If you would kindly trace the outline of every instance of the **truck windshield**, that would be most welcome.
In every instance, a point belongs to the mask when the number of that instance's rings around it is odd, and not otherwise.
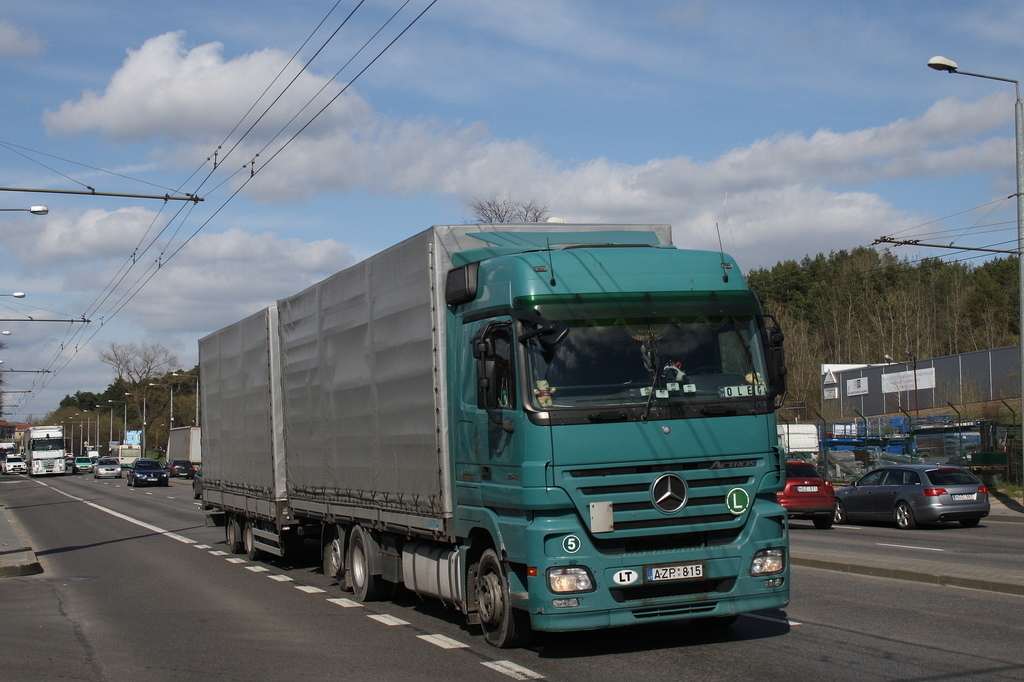
[[[570,327],[569,335],[559,344],[547,347],[533,339],[527,341],[527,359],[535,408],[547,409],[687,403],[732,402],[765,398],[770,394],[760,336],[758,303],[749,291],[654,296],[563,300],[532,300],[530,307],[548,321],[562,321]]]
[[[31,440],[31,449],[36,452],[47,451],[58,451],[64,449],[64,440],[61,438],[41,438]]]

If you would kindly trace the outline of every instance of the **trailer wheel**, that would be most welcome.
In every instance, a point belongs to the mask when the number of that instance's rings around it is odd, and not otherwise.
[[[323,547],[323,572],[326,577],[337,580],[340,588],[345,592],[351,589],[348,583],[345,564],[344,543],[344,530],[338,526],[332,530],[333,535]]]
[[[244,527],[242,537],[244,551],[250,561],[256,561],[262,559],[263,551],[255,547],[255,536],[253,531],[256,521],[252,520],[246,520]]]
[[[348,557],[346,569],[347,581],[353,591],[356,600],[362,602],[379,600],[382,596],[384,582],[380,575],[371,575],[370,562],[370,549],[374,543],[369,539],[366,531],[361,526],[355,525],[349,538],[348,549]]]
[[[226,521],[225,526],[225,541],[228,547],[228,551],[235,554],[239,554],[243,552],[244,548],[242,541],[241,525],[238,519],[235,515],[231,514]]]
[[[481,556],[476,574],[476,589],[477,605],[485,639],[489,644],[498,648],[514,648],[524,645],[530,637],[531,631],[529,616],[526,612],[512,607],[507,573],[495,550],[489,548]]]

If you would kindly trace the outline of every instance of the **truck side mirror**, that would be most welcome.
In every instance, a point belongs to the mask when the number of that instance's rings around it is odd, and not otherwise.
[[[763,336],[770,381],[768,385],[772,387],[774,395],[779,396],[784,395],[787,390],[787,379],[788,369],[785,363],[785,355],[783,346],[784,336],[773,317],[774,326],[766,326],[763,331]]]

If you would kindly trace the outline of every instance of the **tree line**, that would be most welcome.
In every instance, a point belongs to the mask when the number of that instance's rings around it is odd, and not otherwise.
[[[43,423],[72,425],[69,433],[75,452],[82,450],[85,444],[100,446],[101,453],[106,454],[108,440],[121,442],[126,431],[145,431],[146,451],[162,453],[166,446],[171,427],[198,425],[197,395],[198,365],[190,370],[181,369],[176,356],[159,343],[134,342],[125,344],[113,343],[99,353],[99,359],[114,370],[114,378],[103,392],[78,391],[64,398],[57,409],[46,416]]]
[[[886,355],[905,361],[910,357],[922,359],[1019,344],[1019,307],[1018,258],[999,257],[977,264],[928,258],[917,261],[896,258],[890,251],[861,247],[776,264],[772,267],[748,272],[748,283],[760,299],[766,313],[776,315],[786,335],[786,354],[789,371],[789,404],[795,406],[807,405],[809,411],[800,418],[815,419],[813,411],[820,403],[820,365],[827,363],[884,363]]]

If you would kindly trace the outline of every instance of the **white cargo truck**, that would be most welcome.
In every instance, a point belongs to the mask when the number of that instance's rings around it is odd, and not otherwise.
[[[27,463],[29,476],[54,475],[64,475],[67,469],[66,460],[67,453],[63,427],[59,425],[51,426],[32,426],[26,429],[23,440],[24,446],[24,455]]]
[[[199,427],[190,426],[188,427],[177,427],[170,430],[166,455],[167,462],[174,460],[187,460],[194,463],[201,463],[201,431]]]

